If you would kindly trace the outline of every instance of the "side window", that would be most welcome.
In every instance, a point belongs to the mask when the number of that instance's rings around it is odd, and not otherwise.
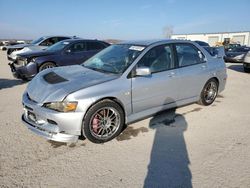
[[[85,43],[83,42],[78,42],[80,43],[76,43],[72,45],[69,49],[72,51],[70,52],[80,52],[85,51]]]
[[[172,50],[170,46],[168,45],[163,45],[155,47],[147,52],[138,63],[137,66],[138,67],[148,67],[150,68],[152,73],[154,73],[168,70],[174,68],[174,62]]]
[[[58,42],[58,38],[56,37],[51,37],[53,38],[49,38],[43,41],[40,45],[41,46],[50,46]]]
[[[93,50],[100,50],[105,48],[105,45],[99,42],[87,42],[87,49],[88,51]]]
[[[202,52],[197,49],[197,48],[190,44],[176,44],[176,50],[178,59],[178,63],[179,67],[183,67],[191,65],[199,64],[204,62],[205,57],[202,53]]]
[[[58,42],[63,40],[70,39],[68,37],[58,37]]]

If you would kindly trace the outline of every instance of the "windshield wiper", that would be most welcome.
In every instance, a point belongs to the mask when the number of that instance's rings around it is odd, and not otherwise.
[[[115,72],[108,71],[106,70],[100,69],[93,67],[86,66],[83,64],[81,65],[89,69],[99,72],[105,73],[118,74]]]

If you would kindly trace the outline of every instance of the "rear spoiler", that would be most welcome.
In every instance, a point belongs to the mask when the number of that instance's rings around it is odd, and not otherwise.
[[[225,50],[223,46],[219,47],[204,47],[209,53],[209,54],[215,58],[224,58],[225,54]]]

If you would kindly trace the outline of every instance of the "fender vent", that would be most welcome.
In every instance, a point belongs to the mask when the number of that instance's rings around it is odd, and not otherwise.
[[[55,84],[63,82],[68,81],[68,80],[60,76],[54,72],[50,72],[50,73],[44,75],[43,77],[45,81],[51,84]]]

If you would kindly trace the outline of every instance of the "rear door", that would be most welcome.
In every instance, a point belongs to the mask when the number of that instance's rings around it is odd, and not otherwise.
[[[150,67],[152,74],[149,76],[137,76],[132,78],[132,97],[133,113],[135,113],[150,109],[156,107],[160,107],[167,104],[174,103],[178,98],[178,76],[177,71],[175,68],[175,62],[173,54],[173,47],[170,45],[162,45],[155,47],[148,51],[137,64],[137,67]]]
[[[179,43],[175,44],[175,50],[176,50],[178,69],[180,82],[179,80],[179,87],[181,90],[181,92],[179,92],[179,99],[181,100],[190,98],[195,97],[199,95],[208,78],[208,69],[206,59],[202,52],[196,47],[194,45],[187,43],[182,43],[178,44]]]

